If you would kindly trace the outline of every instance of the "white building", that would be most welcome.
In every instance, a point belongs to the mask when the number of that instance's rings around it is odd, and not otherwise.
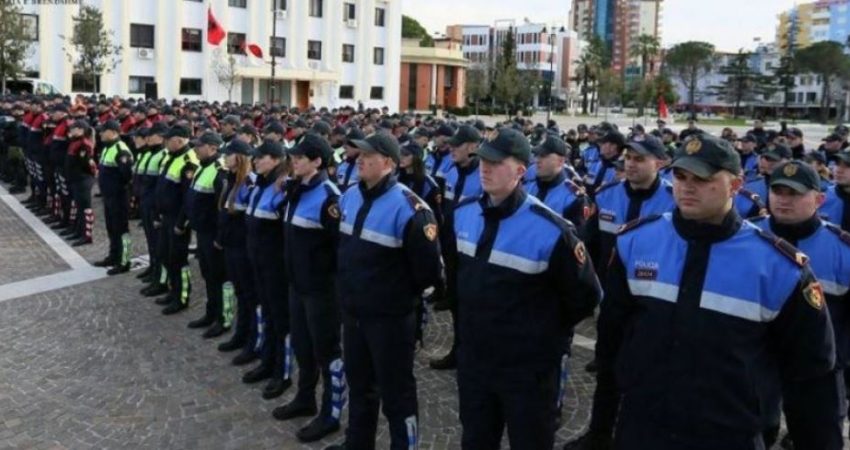
[[[122,61],[114,71],[100,78],[100,92],[110,95],[144,96],[146,83],[156,83],[157,97],[215,100],[228,100],[227,89],[212,70],[216,62],[226,60],[228,53],[236,55],[238,76],[242,77],[233,90],[231,99],[247,104],[269,101],[271,52],[276,54],[275,100],[283,105],[327,107],[363,104],[367,107],[388,106],[394,110],[399,103],[401,36],[401,0],[154,0],[144,1],[88,0],[84,3],[102,10],[106,27],[114,32],[115,42],[123,47]],[[79,6],[26,4],[22,12],[34,16],[37,41],[27,63],[32,76],[49,81],[65,93],[94,91],[90,81],[77,77],[63,50],[65,44],[60,35],[70,36]],[[217,48],[207,43],[207,11],[210,6],[217,21],[229,33]],[[242,42],[255,43],[262,48],[266,62],[242,55]],[[273,20],[276,31],[273,38]]]

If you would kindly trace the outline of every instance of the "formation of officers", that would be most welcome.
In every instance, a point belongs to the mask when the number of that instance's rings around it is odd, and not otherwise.
[[[231,362],[238,366],[259,362],[241,378],[246,383],[266,382],[262,397],[276,399],[296,381],[296,396],[271,414],[280,421],[308,417],[296,436],[305,443],[339,431],[341,412],[349,407],[345,441],[332,449],[374,449],[380,408],[387,419],[391,449],[418,448],[419,427],[414,354],[431,310],[450,310],[454,328],[452,350],[429,363],[433,370],[456,369],[463,449],[499,449],[505,427],[511,449],[548,449],[554,447],[569,370],[573,328],[598,308],[596,358],[587,368],[597,377],[589,429],[564,449],[765,449],[780,441],[786,449],[842,449],[842,425],[847,412],[845,370],[850,350],[847,297],[850,280],[850,153],[847,128],[837,127],[819,149],[805,149],[800,129],[765,130],[760,122],[743,137],[726,130],[718,137],[702,132],[693,121],[678,135],[660,121],[653,131],[636,125],[625,134],[608,122],[562,133],[554,123],[536,125],[520,118],[489,126],[481,122],[390,114],[385,110],[301,110],[276,107],[108,100],[19,98],[3,101],[2,109],[16,120],[6,137],[2,171],[18,190],[32,188],[28,205],[78,245],[91,242],[91,190],[96,179],[102,199],[110,247],[100,264],[116,275],[130,270],[129,221],[140,219],[151,264],[137,276],[147,284],[140,293],[155,298],[166,316],[187,309],[193,294],[189,258],[193,234],[206,293],[205,315],[187,324],[210,339],[234,331],[218,350],[239,352]],[[779,436],[783,414],[788,434]]]

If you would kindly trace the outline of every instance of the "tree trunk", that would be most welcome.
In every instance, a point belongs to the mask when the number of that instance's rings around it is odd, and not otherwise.
[[[93,89],[94,93],[99,93],[99,89],[97,83],[97,75],[93,73],[92,76]]]
[[[696,79],[692,77],[689,87],[688,91],[689,101],[689,108],[690,118],[695,117],[695,99],[696,83]]]
[[[829,110],[828,111],[829,103],[828,99],[829,91],[829,82],[827,77],[824,77],[821,102],[820,109],[820,123],[826,124],[828,120]]]

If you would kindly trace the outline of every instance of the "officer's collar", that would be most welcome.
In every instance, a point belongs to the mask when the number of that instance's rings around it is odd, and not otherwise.
[[[681,216],[680,210],[676,208],[673,213],[673,224],[678,234],[686,240],[691,241],[698,241],[710,243],[723,241],[733,236],[741,228],[742,220],[738,214],[736,208],[732,207],[723,219],[722,223],[718,225],[686,219]]]
[[[466,174],[468,174],[475,170],[477,170],[479,165],[479,160],[475,155],[471,155],[469,163],[466,167],[462,167],[455,163],[459,172]]]
[[[498,205],[492,205],[489,195],[485,193],[480,200],[480,204],[482,209],[482,213],[485,217],[490,216],[500,219],[508,218],[515,213],[526,200],[527,194],[522,187],[522,183],[518,185],[508,197]]]
[[[219,159],[221,155],[217,152],[211,156],[207,158],[201,159],[199,161],[202,166],[208,166],[208,165],[213,163]]]
[[[298,184],[301,191],[306,191],[311,190],[328,179],[326,171],[322,169],[317,172],[307,183],[302,183],[300,179]]]
[[[816,214],[802,222],[794,224],[782,224],[777,222],[773,216],[769,217],[771,231],[778,236],[790,242],[794,245],[800,240],[804,239],[814,234],[821,225],[820,217]]]
[[[175,151],[171,153],[171,154],[175,156],[179,156],[184,154],[188,152],[190,148],[188,145],[186,145]]]
[[[648,189],[632,189],[630,182],[626,181],[625,180],[624,184],[627,194],[631,198],[649,198],[656,192],[660,185],[661,181],[661,176],[657,173],[655,179]]]
[[[396,182],[396,177],[391,173],[390,173],[379,181],[373,188],[367,188],[365,181],[361,180],[358,185],[362,195],[365,198],[377,198],[391,188]]]
[[[539,171],[538,176],[536,180],[537,185],[541,188],[546,187],[550,188],[558,185],[564,183],[567,177],[566,173],[566,169],[562,169],[554,178],[548,181],[542,180],[539,176]]]

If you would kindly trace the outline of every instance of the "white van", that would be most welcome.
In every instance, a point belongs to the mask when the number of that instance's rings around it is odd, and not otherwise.
[[[37,95],[49,95],[62,94],[60,90],[56,88],[53,84],[45,80],[29,78],[21,78],[16,80],[10,79],[6,81],[6,89],[8,93],[15,94],[29,93]]]

